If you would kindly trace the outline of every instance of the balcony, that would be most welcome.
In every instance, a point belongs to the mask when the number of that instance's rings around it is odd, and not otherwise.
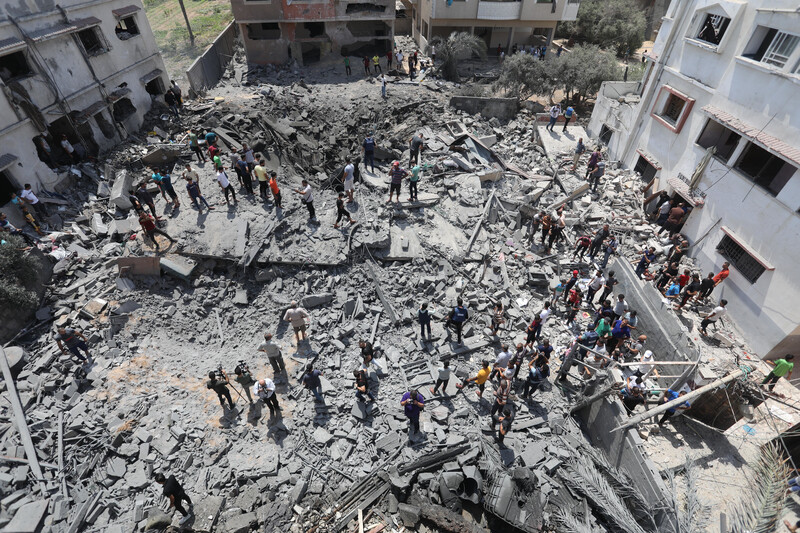
[[[520,15],[522,1],[494,1],[480,0],[478,4],[478,19],[483,20],[518,20]]]
[[[521,20],[544,21],[559,21],[565,18],[565,10],[576,15],[577,11],[578,3],[567,4],[565,0],[555,2],[555,10],[553,10],[554,3],[540,0],[523,0],[520,15]],[[574,17],[570,19],[574,21]]]

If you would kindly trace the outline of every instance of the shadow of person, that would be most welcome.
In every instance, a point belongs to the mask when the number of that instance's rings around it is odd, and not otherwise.
[[[247,418],[247,422],[254,426],[258,425],[262,417],[263,404],[260,400],[250,405],[248,412]]]

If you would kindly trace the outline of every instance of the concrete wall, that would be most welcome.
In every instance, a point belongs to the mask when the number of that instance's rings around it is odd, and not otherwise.
[[[450,106],[460,110],[474,114],[479,113],[488,118],[494,117],[500,120],[511,120],[517,113],[519,104],[517,98],[493,98],[462,96],[452,96],[450,102]]]
[[[617,160],[631,132],[637,116],[638,98],[634,98],[633,94],[639,86],[639,82],[604,82],[601,87],[588,125],[587,132],[592,138],[598,138],[604,125],[610,128],[613,132],[607,146],[608,159]]]
[[[231,22],[218,36],[202,55],[197,58],[186,72],[187,78],[191,87],[196,93],[200,93],[216,85],[222,77],[228,64],[232,58],[237,41],[238,27],[235,22]],[[256,41],[260,43],[272,41]]]
[[[616,118],[621,126],[617,140],[612,139],[612,158],[619,158],[629,168],[637,162],[639,149],[651,154],[661,168],[655,188],[669,188],[665,180],[679,176],[691,177],[705,151],[696,143],[710,116],[702,107],[709,105],[731,114],[754,131],[760,131],[793,147],[800,146],[800,109],[787,103],[796,99],[800,77],[790,72],[800,61],[800,47],[795,50],[783,69],[746,58],[741,55],[751,48],[759,25],[800,35],[800,19],[775,10],[794,10],[798,4],[789,0],[758,0],[745,3],[709,0],[682,0],[673,2],[663,23],[652,53],[656,61],[642,94],[642,101],[631,118],[629,110],[611,109],[612,104],[600,102],[590,127],[594,136],[599,133],[598,124]],[[715,297],[729,300],[729,313],[745,334],[752,349],[760,354],[774,356],[773,347],[797,346],[797,320],[793,302],[800,298],[800,286],[795,275],[800,254],[796,246],[786,246],[800,236],[800,171],[796,171],[775,197],[736,169],[736,164],[749,139],[743,138],[729,160],[712,159],[697,187],[698,192],[705,195],[704,206],[693,211],[683,229],[693,246],[690,251],[704,273],[717,270],[725,259],[716,249],[723,235],[720,227],[724,225],[740,236],[744,244],[765,258],[775,269],[766,271],[752,284],[733,267],[729,279],[715,291]],[[680,129],[670,128],[651,115],[660,113],[661,97],[666,86],[695,100]],[[713,46],[695,39],[706,14],[720,14],[732,19],[719,45]],[[796,340],[783,342],[790,335]]]

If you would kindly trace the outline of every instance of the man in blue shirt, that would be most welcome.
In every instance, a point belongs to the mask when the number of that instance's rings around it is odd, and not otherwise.
[[[178,208],[180,204],[178,197],[171,183],[171,177],[166,168],[159,173],[156,168],[150,178],[157,184],[164,200],[167,201],[166,194],[168,194],[172,199],[174,208]]]
[[[608,353],[612,354],[617,345],[624,340],[630,338],[630,328],[626,319],[624,318],[616,321],[612,329],[611,338],[608,340],[606,345]]]
[[[366,171],[367,165],[370,165],[373,175],[375,171],[374,166],[374,159],[375,141],[371,133],[365,138],[362,146],[364,153],[364,165]]]
[[[322,387],[320,377],[322,375],[320,371],[314,368],[312,364],[308,364],[302,379],[303,385],[312,392],[317,402],[324,403],[324,398],[322,394]]]
[[[420,432],[419,423],[419,417],[421,412],[424,408],[424,399],[420,393],[415,389],[404,394],[401,399],[401,404],[404,408],[404,412],[410,423],[410,437],[414,434]]]
[[[464,324],[469,317],[467,309],[463,306],[463,302],[461,298],[457,298],[457,306],[450,312],[448,321],[450,325],[452,325],[456,331],[457,335],[457,341],[460,345],[462,342],[462,332]]]
[[[567,131],[567,126],[573,117],[574,116],[576,116],[574,110],[572,106],[568,106],[564,113],[565,122],[562,131],[565,132]]]
[[[658,423],[659,427],[663,427],[664,422],[669,418],[675,415],[678,409],[684,411],[690,408],[691,406],[689,402],[683,402],[675,407],[668,409],[661,418]],[[678,393],[672,389],[668,389],[661,403],[666,403],[686,395],[685,390]]]
[[[651,263],[655,260],[656,256],[655,249],[653,246],[648,249],[646,249],[642,252],[642,256],[637,266],[635,271],[638,278],[641,279],[642,275]]]

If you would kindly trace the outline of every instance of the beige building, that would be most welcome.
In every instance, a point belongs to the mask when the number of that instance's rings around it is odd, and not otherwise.
[[[364,56],[383,55],[392,48],[394,34],[395,0],[348,1],[344,0],[231,0],[233,15],[240,28],[249,64],[284,63],[291,58],[296,59],[299,64],[310,64],[331,53],[350,56]],[[359,66],[354,59],[353,69],[357,70]]]
[[[54,171],[55,163],[67,162],[69,158],[60,143],[63,134],[79,153],[89,157],[114,146],[141,127],[144,115],[150,109],[153,99],[162,96],[170,83],[140,0],[62,0],[59,4],[21,0],[6,3],[0,13],[0,206],[6,203],[12,190],[19,190],[24,183],[31,183],[36,191],[43,187],[51,191],[61,178]]]
[[[485,41],[491,54],[501,45],[507,53],[515,44],[519,46],[530,44],[546,44],[551,41],[558,21],[574,21],[577,17],[580,0],[529,0],[507,1],[479,0],[402,0],[410,11],[413,22],[413,38],[423,50],[434,36],[446,37],[455,31],[466,31],[479,36]]]

